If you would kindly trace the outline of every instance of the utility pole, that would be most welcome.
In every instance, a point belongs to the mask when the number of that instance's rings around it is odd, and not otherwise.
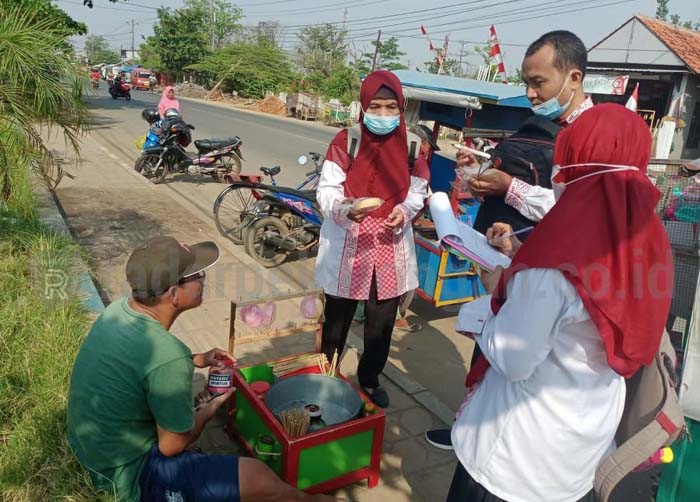
[[[376,42],[375,50],[371,71],[375,71],[379,52],[381,35],[381,30],[378,30],[378,34]]]
[[[463,69],[462,67],[464,52],[465,41],[461,41],[461,47],[459,57],[459,70],[458,68],[460,78],[462,75],[463,77]]]
[[[134,30],[135,22],[133,18],[131,21],[131,35],[132,39],[131,50],[131,56],[132,64],[136,63],[135,62],[135,41]]]
[[[445,41],[443,47],[442,53],[442,57],[439,62],[438,73],[438,75],[442,75],[444,70],[444,65],[446,61],[449,42],[449,32],[445,37]]]

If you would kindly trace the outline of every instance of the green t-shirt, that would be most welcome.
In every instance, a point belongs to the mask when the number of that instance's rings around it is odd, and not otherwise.
[[[112,492],[115,488],[121,500],[132,502],[138,502],[140,496],[139,475],[148,453],[157,440],[157,424],[168,431],[180,433],[190,431],[195,426],[192,396],[192,379],[194,367],[189,348],[169,332],[156,320],[133,310],[128,304],[128,298],[124,297],[113,302],[94,323],[77,356],[72,374],[68,402],[68,438],[71,446],[81,464],[90,471],[96,487]]]

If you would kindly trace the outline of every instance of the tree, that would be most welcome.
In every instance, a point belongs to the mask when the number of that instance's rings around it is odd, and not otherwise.
[[[669,10],[668,6],[669,0],[657,0],[656,18],[665,21],[670,21],[673,25],[696,31],[700,31],[700,21],[693,22],[689,20],[683,21],[680,15],[674,13],[669,16]]]
[[[84,51],[91,65],[95,65],[103,63],[114,63],[118,62],[120,57],[118,53],[110,48],[105,38],[101,36],[88,36],[85,41],[84,47]]]
[[[162,72],[166,70],[161,61],[155,37],[151,36],[146,39],[146,41],[139,46],[139,54],[142,66],[158,72]]]
[[[294,77],[291,64],[286,55],[280,48],[269,44],[253,44],[241,41],[236,42],[214,52],[198,63],[189,65],[186,69],[197,73],[212,82],[217,82],[223,78],[222,91],[234,91],[244,97],[259,98],[263,97],[266,91],[278,92],[292,81]]]
[[[376,50],[378,45],[376,65],[375,70],[392,70],[390,71],[405,69],[408,67],[400,63],[400,58],[406,54],[400,51],[397,37],[392,37],[385,41],[373,41],[372,44]],[[363,59],[361,63],[361,68],[364,73],[369,73],[371,70],[375,52],[367,52],[363,54]]]
[[[267,44],[278,47],[281,47],[284,34],[284,28],[276,21],[261,21],[256,25],[248,29],[247,37],[252,44],[263,45]]]
[[[67,48],[66,22],[59,16],[40,17],[39,12],[19,7],[0,8],[0,45],[2,52],[0,59],[0,172],[0,193],[4,202],[12,198],[13,184],[27,179],[26,172],[31,169],[38,173],[48,185],[54,186],[60,181],[61,171],[56,169],[56,162],[44,139],[40,127],[49,127],[62,133],[68,145],[77,153],[79,149],[78,137],[86,131],[88,112],[82,100],[82,86],[80,77],[70,60],[71,54]]]
[[[668,4],[669,0],[657,0],[656,18],[665,21],[667,20],[669,13]]]
[[[196,9],[190,9],[186,8],[173,11],[167,8],[159,8],[158,13],[158,21],[154,26],[154,44],[163,67],[166,71],[175,77],[178,81],[182,79],[184,67],[200,61],[209,54],[210,41],[206,29],[198,29],[206,26],[206,19],[203,11]]]
[[[326,78],[330,77],[339,66],[343,66],[347,55],[347,31],[332,24],[325,24],[317,26],[311,26],[303,29],[298,36],[299,41],[298,48],[298,65],[309,75],[319,74]]]
[[[241,9],[224,0],[185,0],[185,8],[179,10],[190,10],[198,16],[206,20],[206,24],[201,27],[207,31],[211,50],[222,48],[231,41],[236,34],[240,32],[242,27],[239,22],[243,15]],[[200,28],[199,27],[189,27],[190,30]]]
[[[49,0],[0,0],[0,11],[14,7],[20,8],[27,13],[32,15],[32,19],[38,20],[45,19],[52,19],[56,30],[63,32],[68,36],[79,35],[84,35],[88,32],[87,27],[84,23],[76,21],[65,12]]]
[[[444,62],[443,69],[443,74],[453,76],[462,76],[462,69],[459,61],[453,58],[449,58]],[[432,61],[425,62],[424,65],[425,70],[429,73],[438,74],[439,66],[436,60],[430,60]]]

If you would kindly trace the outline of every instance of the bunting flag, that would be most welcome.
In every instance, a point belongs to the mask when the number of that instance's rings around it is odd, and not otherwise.
[[[427,33],[427,31],[424,26],[425,25],[420,25],[421,33],[425,36],[429,43],[429,48],[431,52],[436,52],[436,58],[439,66],[442,66],[443,62],[442,61],[442,56],[441,56],[439,51],[436,51],[436,50],[430,38]]]
[[[625,106],[626,108],[631,110],[635,112],[637,111],[638,103],[638,97],[639,83],[637,83],[633,92],[627,102]]]
[[[498,69],[497,75],[503,83],[507,83],[507,80],[505,67],[494,25],[491,25],[490,30],[490,45],[491,49],[490,51],[491,65],[497,65]]]

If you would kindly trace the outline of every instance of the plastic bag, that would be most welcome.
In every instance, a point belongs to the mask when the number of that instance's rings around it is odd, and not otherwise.
[[[142,150],[144,145],[145,144],[147,135],[143,133],[143,135],[138,137],[135,141],[135,145],[138,150]]]

